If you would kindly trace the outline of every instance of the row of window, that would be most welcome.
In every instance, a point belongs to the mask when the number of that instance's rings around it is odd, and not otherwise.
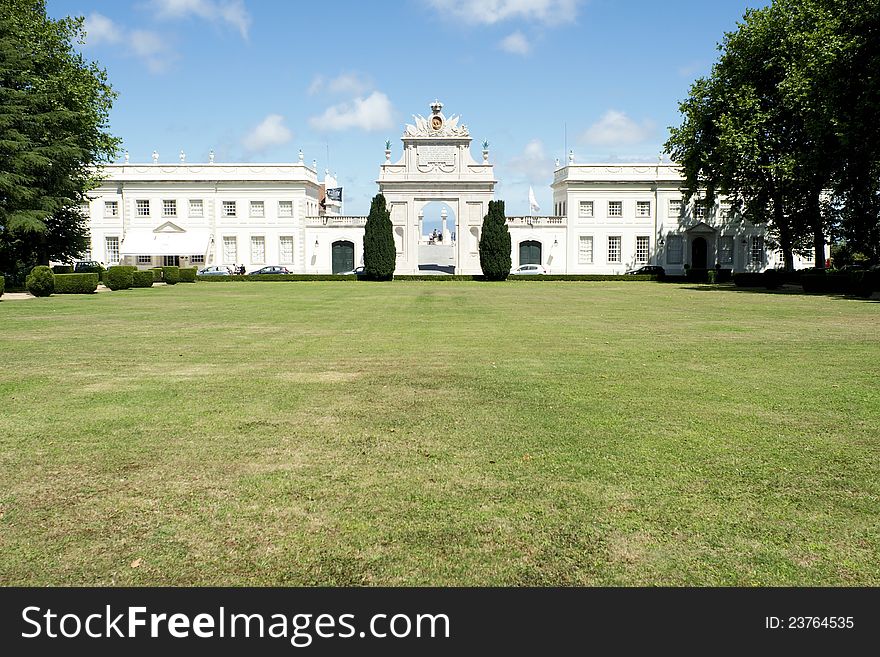
[[[120,262],[120,238],[117,236],[107,236],[105,239],[105,261],[108,265]],[[137,265],[149,265],[153,264],[153,257],[149,255],[137,255]],[[206,257],[202,254],[190,256],[190,264],[204,264]],[[174,264],[166,259],[163,264]]]
[[[266,247],[265,236],[251,236],[250,241],[250,263],[255,264],[265,264],[266,258]],[[231,265],[237,263],[239,258],[238,249],[238,238],[234,236],[223,236],[222,263]],[[279,264],[294,264],[294,238],[290,236],[281,236],[279,240]]]
[[[189,199],[188,204],[188,218],[204,218],[204,202],[200,199]],[[177,200],[171,199],[162,200],[162,218],[178,218],[178,205]],[[293,218],[293,200],[279,200],[277,207],[277,216],[281,218]],[[137,217],[151,217],[151,202],[147,199],[139,199],[134,202]],[[265,218],[265,201],[250,201],[248,216],[252,218]],[[238,203],[234,201],[222,201],[222,217],[227,218],[233,218],[238,216]],[[104,217],[119,217],[119,201],[104,201]]]
[[[578,264],[587,265],[594,264],[594,245],[593,236],[587,235],[580,235],[578,246]],[[609,236],[607,240],[606,261],[611,264],[622,264],[622,236]],[[635,264],[647,264],[650,254],[650,236],[636,236]]]
[[[578,206],[578,218],[594,218],[594,200],[581,200]],[[635,216],[641,218],[650,218],[652,214],[651,201],[636,201]],[[623,201],[607,201],[607,216],[614,218],[623,217]],[[681,199],[669,199],[669,216],[681,216],[683,207]],[[704,219],[707,215],[707,209],[704,203],[695,202],[693,209],[693,216],[697,219]],[[727,201],[722,201],[720,205],[719,217],[723,219],[729,218],[732,205]],[[555,209],[563,215],[565,214],[565,202],[558,202]]]

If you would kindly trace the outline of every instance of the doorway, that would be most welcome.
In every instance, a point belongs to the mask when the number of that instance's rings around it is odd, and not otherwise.
[[[337,274],[354,270],[354,245],[351,241],[340,240],[332,243],[332,273]]]
[[[692,240],[691,266],[695,269],[707,269],[707,255],[708,251],[706,238],[698,237]]]

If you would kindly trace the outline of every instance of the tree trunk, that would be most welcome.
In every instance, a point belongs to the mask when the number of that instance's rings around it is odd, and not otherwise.
[[[822,217],[820,199],[821,189],[810,194],[808,201],[809,205],[809,218],[812,224],[813,230],[814,260],[814,267],[820,269],[825,269],[825,241],[823,221]]]
[[[780,249],[783,251],[784,267],[786,271],[790,271],[794,269],[792,236],[790,226],[785,217],[783,204],[780,199],[774,197],[773,202],[774,221],[777,227],[779,234]]]

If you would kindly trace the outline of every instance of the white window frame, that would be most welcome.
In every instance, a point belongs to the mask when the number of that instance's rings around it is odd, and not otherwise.
[[[227,218],[237,218],[237,202],[233,200],[224,200],[221,205],[222,211],[222,217]]]
[[[141,217],[150,217],[150,203],[149,199],[139,199],[135,201],[136,212],[136,216]]]
[[[669,235],[666,240],[666,263],[669,265],[679,265],[683,264],[684,254],[684,240],[682,235]]]
[[[163,218],[177,218],[177,201],[174,199],[163,199],[162,203],[163,213]]]
[[[281,265],[294,264],[294,254],[295,242],[293,236],[288,236],[284,235],[279,237],[279,261]],[[289,243],[290,247],[289,252],[289,257],[285,257],[285,243]]]
[[[750,237],[749,245],[750,249],[749,254],[749,260],[750,264],[757,264],[759,265],[764,263],[764,243],[763,236],[758,235],[754,235]]]
[[[293,200],[278,200],[278,208],[277,210],[279,218],[293,218]]]
[[[190,256],[190,264],[205,264],[205,256],[202,254],[195,254]]]
[[[644,218],[646,217],[650,218],[652,216],[651,211],[651,201],[636,201],[636,217]]]
[[[734,256],[734,236],[721,236],[719,239],[719,264],[724,265],[732,265]]]
[[[583,200],[579,202],[579,209],[578,214],[579,218],[593,218],[594,214],[594,204],[592,200]]]
[[[251,200],[249,203],[249,218],[265,218],[265,205],[264,201],[256,200]]]
[[[580,235],[578,243],[578,264],[585,265],[592,265],[594,262],[594,239],[592,235]],[[584,248],[587,243],[589,245],[589,249]]]
[[[695,199],[693,209],[693,216],[695,219],[704,220],[708,214],[704,199]]]
[[[724,219],[728,219],[731,217],[731,213],[732,205],[730,201],[721,201],[719,208],[719,218]]]
[[[194,218],[204,218],[204,201],[201,199],[190,199],[188,205],[189,217]]]
[[[222,252],[223,264],[236,264],[238,260],[237,245],[237,236],[226,235],[222,237]],[[232,259],[229,258],[229,244],[232,248]]]
[[[607,217],[621,218],[623,215],[623,201],[608,201]]]
[[[114,217],[114,218],[119,216],[119,202],[114,200],[115,201],[104,201],[104,216],[107,217]]]
[[[265,236],[259,235],[252,235],[250,239],[250,248],[251,264],[265,264],[266,260],[266,243]],[[262,251],[261,255],[259,251],[258,246],[259,244]]]
[[[607,262],[611,264],[618,264],[622,263],[622,236],[607,236]],[[616,250],[616,259],[613,257],[615,254],[615,248]],[[611,246],[616,243],[616,247]]]
[[[650,236],[636,236],[635,261],[638,264],[647,264],[650,258]]]
[[[681,198],[675,199],[669,199],[668,203],[669,217],[681,217],[682,208],[683,204]]]
[[[108,265],[120,262],[120,243],[121,241],[119,236],[108,235],[104,237],[105,255],[105,260]],[[115,243],[115,246],[111,246],[111,243]],[[115,257],[110,257],[114,255],[115,250]]]
[[[137,255],[137,265],[152,265],[152,256],[148,255]]]

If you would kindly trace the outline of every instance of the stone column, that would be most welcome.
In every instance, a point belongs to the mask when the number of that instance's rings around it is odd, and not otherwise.
[[[444,245],[449,243],[450,239],[450,235],[447,228],[447,218],[448,214],[445,207],[441,209],[441,228],[442,240]]]
[[[424,215],[423,210],[420,210],[418,214],[418,243],[421,243],[424,239],[424,225],[423,227]]]

